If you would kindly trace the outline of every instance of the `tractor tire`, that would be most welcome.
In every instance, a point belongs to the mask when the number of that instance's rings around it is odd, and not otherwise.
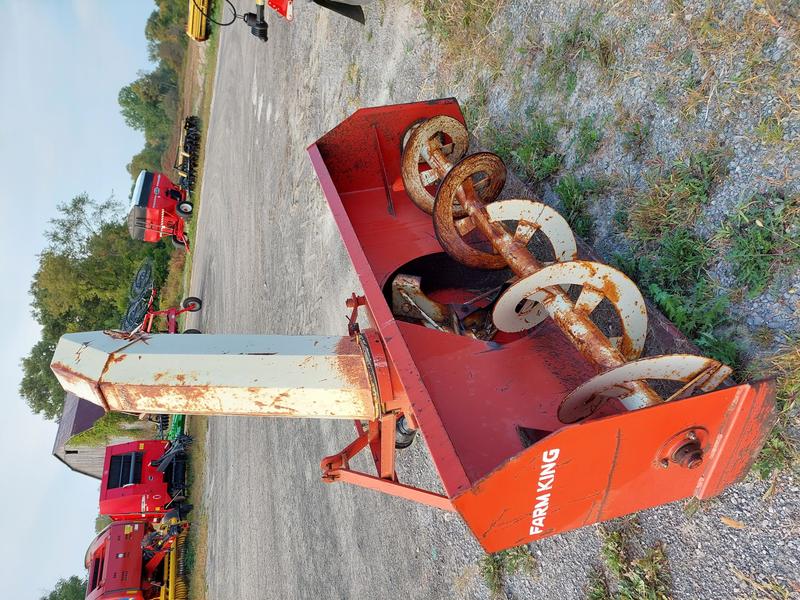
[[[187,200],[177,202],[176,211],[182,218],[187,219],[191,217],[193,213],[193,203]]]
[[[173,235],[171,238],[173,246],[177,249],[181,249],[186,250],[186,244],[181,241],[175,236]]]
[[[199,311],[202,307],[202,300],[197,297],[190,296],[185,298],[182,303],[182,307],[189,310],[191,312],[195,312]]]
[[[184,334],[202,334],[202,332],[198,329],[187,329],[182,332]]]

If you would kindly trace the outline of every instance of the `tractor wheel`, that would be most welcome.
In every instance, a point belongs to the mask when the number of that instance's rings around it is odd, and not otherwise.
[[[202,302],[200,298],[191,296],[185,298],[182,303],[182,307],[189,310],[191,312],[195,312],[199,311],[202,307]]]
[[[184,334],[201,334],[202,332],[198,329],[187,329],[182,332]]]
[[[176,213],[185,219],[190,217],[193,213],[193,203],[187,200],[179,202],[176,206]]]
[[[181,249],[186,250],[186,244],[173,235],[171,238],[173,246],[177,249]]]

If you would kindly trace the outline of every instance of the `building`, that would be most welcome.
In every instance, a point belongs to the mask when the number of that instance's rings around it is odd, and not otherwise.
[[[102,475],[106,445],[80,445],[70,442],[76,435],[90,429],[105,412],[103,408],[68,392],[65,397],[64,407],[53,447],[53,455],[73,471],[99,479]],[[108,443],[114,444],[155,437],[155,425],[148,421],[136,421],[127,426],[121,435],[112,437]]]

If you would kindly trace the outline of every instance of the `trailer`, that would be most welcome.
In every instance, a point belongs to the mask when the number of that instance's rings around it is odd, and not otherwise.
[[[189,524],[174,515],[170,515],[158,524],[137,520],[117,521],[110,524],[97,535],[90,545],[85,556],[85,566],[88,572],[85,599],[90,600],[185,600],[187,596],[187,586],[183,570],[183,549]]]
[[[136,441],[108,446],[106,450],[99,497],[99,514],[109,516],[115,521],[132,519],[159,522],[170,510],[177,510],[182,520],[192,508],[186,501],[188,493],[186,481],[187,450],[192,438],[179,433],[174,440],[152,440]]]
[[[134,239],[151,243],[156,243],[165,237],[170,238],[174,246],[188,251],[189,244],[185,229],[187,220],[192,216],[194,207],[186,190],[172,182],[165,174],[143,170],[137,178],[132,196],[132,203],[128,217],[128,227],[130,236]]]
[[[51,367],[64,388],[114,411],[350,419],[356,432],[351,445],[321,460],[322,481],[350,483],[459,514],[486,552],[497,551],[684,498],[711,498],[746,475],[776,419],[773,381],[734,384],[730,367],[704,356],[643,298],[635,284],[624,274],[600,262],[556,210],[534,199],[499,197],[506,183],[506,168],[495,154],[469,151],[469,136],[457,101],[446,99],[360,110],[309,147],[309,155],[364,292],[348,298],[349,324],[346,336],[199,335],[194,337],[90,332],[64,335],[56,350]],[[441,491],[421,489],[400,480],[396,471],[397,451],[412,444],[418,432],[423,435],[441,482]],[[350,461],[363,450],[374,460],[375,472],[356,471]]]

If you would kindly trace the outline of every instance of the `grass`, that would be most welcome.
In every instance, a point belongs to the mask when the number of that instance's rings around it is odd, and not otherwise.
[[[608,75],[616,62],[618,50],[614,32],[603,34],[598,33],[601,14],[597,12],[589,19],[580,11],[571,21],[568,26],[555,34],[551,43],[545,47],[540,72],[546,88],[552,91],[560,91],[567,97],[571,96],[576,87],[578,65],[583,61],[590,60],[597,64],[603,74]]]
[[[699,213],[700,208],[707,204],[712,185],[725,171],[725,156],[718,149],[692,153],[684,160],[675,162],[666,173],[660,172],[648,175],[648,189],[636,195],[628,212],[628,235],[635,240],[644,242],[656,240],[667,231],[694,223]]]
[[[784,128],[782,123],[774,114],[761,120],[756,128],[756,136],[762,141],[769,144],[776,144],[782,142],[784,134]]]
[[[603,134],[601,130],[596,126],[594,114],[580,119],[577,124],[577,129],[574,140],[575,148],[575,161],[576,165],[583,165],[589,158],[593,154],[599,149]]]
[[[592,218],[588,210],[588,200],[599,191],[600,186],[597,181],[590,177],[579,178],[571,174],[560,178],[554,189],[562,204],[563,208],[562,213],[575,233],[586,240],[591,236],[593,223]]]
[[[779,271],[795,272],[800,266],[800,196],[788,199],[784,199],[777,195],[756,195],[739,208],[734,216],[721,230],[718,237],[729,243],[730,249],[727,257],[732,265],[737,282],[750,298],[757,296],[767,287]]]
[[[207,559],[208,519],[202,504],[205,487],[205,474],[207,431],[207,417],[191,416],[189,422],[190,433],[194,439],[189,451],[188,480],[190,492],[190,501],[196,506],[190,516],[191,523],[185,549],[185,567],[189,575],[189,600],[205,600],[207,596],[207,588],[205,573]]]
[[[129,438],[133,440],[148,437],[146,430],[125,428],[125,425],[131,425],[139,423],[139,419],[134,416],[117,412],[108,412],[99,418],[92,427],[70,438],[68,445],[73,446],[85,446],[98,447],[107,445],[114,438]]]
[[[586,595],[594,600],[612,599],[619,600],[669,600],[671,596],[667,561],[662,546],[658,544],[647,550],[641,558],[631,558],[629,549],[631,533],[629,529],[611,531],[601,528],[602,542],[601,555],[605,566],[616,586],[609,585],[598,571],[591,580]],[[615,592],[610,591],[615,587]]]
[[[776,377],[777,388],[776,399],[778,410],[778,420],[776,425],[754,464],[753,472],[762,479],[768,479],[775,473],[791,469],[796,471],[800,452],[797,442],[790,433],[789,429],[798,427],[796,409],[800,395],[800,339],[794,339],[787,342],[779,353],[770,359],[766,367],[768,373]]]
[[[616,265],[639,283],[640,287],[681,331],[710,356],[734,367],[739,364],[740,346],[724,332],[730,322],[729,306],[730,300],[728,295],[719,293],[708,273],[709,264],[714,255],[707,243],[685,227],[678,227],[662,235],[656,242],[635,245],[630,254],[614,256]]]
[[[451,58],[455,60],[477,61],[497,75],[504,56],[496,51],[508,41],[490,31],[490,25],[496,15],[505,9],[506,0],[463,0],[459,2],[451,2],[447,0],[414,0],[414,4],[423,16],[426,32],[437,39]]]
[[[542,181],[556,173],[560,168],[564,157],[557,150],[556,136],[558,131],[558,126],[544,116],[531,109],[527,113],[529,120],[524,128],[518,127],[506,130],[501,130],[490,128],[487,133],[495,152],[507,163],[511,163],[520,170],[529,181],[534,183]]]
[[[621,144],[625,152],[637,159],[643,155],[645,147],[650,137],[652,129],[651,119],[636,115],[619,104],[617,107],[617,116],[614,123],[619,133],[621,140]]]
[[[486,555],[481,559],[479,566],[480,573],[490,591],[492,597],[498,597],[503,589],[505,577],[519,573],[532,576],[537,562],[526,544],[506,550]]]
[[[652,97],[653,101],[658,105],[662,107],[668,106],[669,102],[668,90],[668,86],[666,83],[662,82],[654,89]]]

